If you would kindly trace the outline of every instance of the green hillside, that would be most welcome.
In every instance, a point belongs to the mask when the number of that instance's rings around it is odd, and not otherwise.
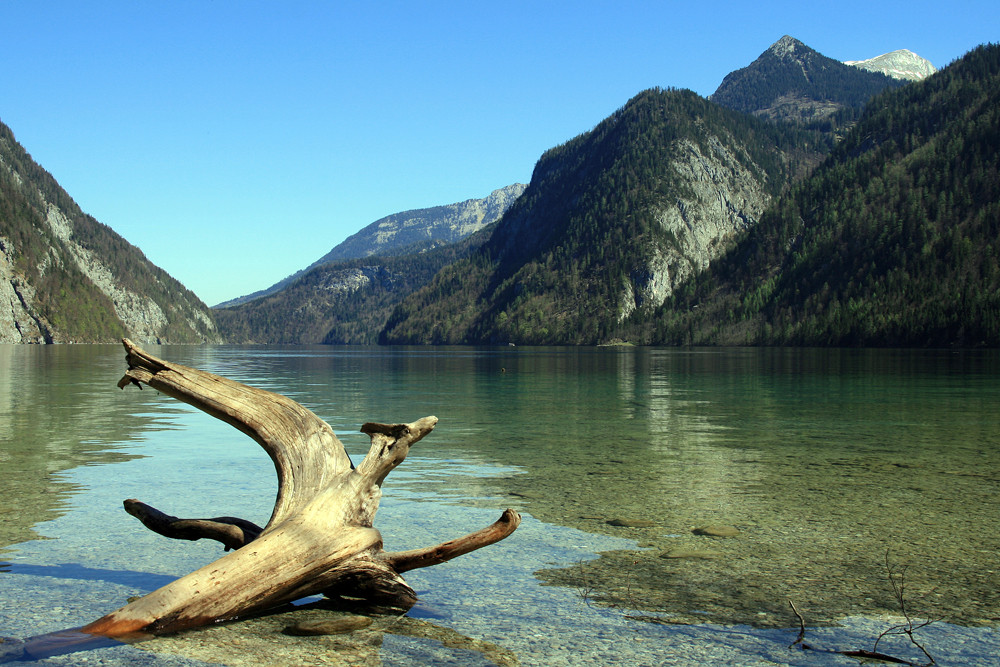
[[[786,194],[734,250],[689,284],[657,314],[652,333],[645,333],[648,321],[632,321],[629,333],[651,343],[935,346],[950,345],[1000,345],[1000,63],[1000,46],[982,46],[930,78],[874,98],[858,123],[815,174]]]

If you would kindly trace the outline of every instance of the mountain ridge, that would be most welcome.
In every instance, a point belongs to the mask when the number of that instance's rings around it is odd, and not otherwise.
[[[496,221],[523,192],[527,185],[516,183],[495,190],[485,197],[469,199],[456,203],[400,212],[376,220],[350,236],[313,263],[265,289],[217,304],[213,308],[225,308],[243,304],[280,291],[312,269],[334,261],[357,259],[374,255],[391,255],[425,251],[463,239]]]
[[[526,184],[515,183],[495,190],[483,198],[465,200],[453,204],[410,210],[390,215],[375,221],[349,237],[306,269],[335,260],[353,259],[373,255],[395,254],[391,251],[423,241],[456,242],[497,220],[524,191]]]

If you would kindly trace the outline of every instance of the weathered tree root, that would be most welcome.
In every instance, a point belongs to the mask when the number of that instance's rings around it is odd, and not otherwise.
[[[417,598],[400,573],[440,563],[506,538],[519,526],[521,516],[508,508],[492,526],[433,547],[393,553],[383,552],[381,534],[372,527],[385,476],[405,459],[410,447],[432,431],[438,420],[433,415],[408,424],[365,424],[361,431],[371,436],[371,449],[356,469],[329,425],[306,408],[284,396],[250,387],[217,375],[168,362],[148,354],[126,338],[128,370],[118,386],[147,385],[231,424],[254,439],[270,456],[278,474],[278,493],[272,515],[264,529],[239,518],[179,519],[133,499],[125,500],[125,509],[153,531],[170,538],[194,540],[205,538],[220,541],[231,553],[81,628],[84,633],[124,639],[136,633],[162,634],[241,617],[318,593],[398,609],[408,609]]]

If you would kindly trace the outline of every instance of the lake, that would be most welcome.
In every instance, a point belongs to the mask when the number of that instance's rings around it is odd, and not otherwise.
[[[460,348],[149,346],[154,355],[288,395],[330,423],[357,464],[369,447],[362,422],[408,422],[433,413],[440,424],[387,479],[376,523],[390,552],[435,544],[487,526],[508,506],[524,516],[522,526],[505,541],[437,566],[406,573],[422,600],[406,617],[382,620],[351,635],[301,639],[279,632],[293,620],[330,614],[312,599],[294,611],[144,642],[46,658],[37,664],[166,665],[228,664],[691,665],[707,664],[856,665],[856,660],[830,651],[793,649],[802,615],[808,645],[828,650],[867,649],[903,615],[889,577],[905,583],[903,601],[911,617],[936,621],[913,635],[941,665],[996,664],[1000,649],[1000,353],[995,351],[607,348]],[[126,364],[121,346],[2,346],[0,355],[0,636],[19,639],[80,626],[222,555],[219,544],[170,540],[149,532],[120,508],[132,496],[178,517],[237,515],[264,525],[272,508],[276,486],[273,464],[255,443],[231,427],[148,388],[116,389]],[[910,660],[927,660],[904,636],[883,639],[877,648]],[[726,527],[730,537],[696,534],[706,526]]]

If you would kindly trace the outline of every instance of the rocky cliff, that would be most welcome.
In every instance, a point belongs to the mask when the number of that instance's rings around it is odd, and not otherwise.
[[[32,160],[7,127],[0,122],[0,343],[113,342],[124,335],[143,342],[183,343],[220,341],[211,312],[199,299],[112,230],[84,214],[52,177]]]
[[[407,211],[387,216],[372,223],[348,238],[310,266],[310,268],[332,261],[358,258],[379,254],[392,254],[396,251],[422,241],[455,242],[498,220],[527,187],[523,184],[514,184],[493,191],[485,198],[468,200],[448,205]]]
[[[764,184],[764,172],[756,165],[739,159],[737,152],[741,150],[711,134],[700,144],[690,139],[680,139],[674,149],[675,156],[669,167],[673,174],[672,182],[683,183],[675,200],[656,207],[654,214],[660,227],[674,243],[653,245],[643,267],[632,271],[624,284],[618,321],[626,319],[638,308],[654,308],[663,304],[677,285],[703,269],[725,248],[728,241],[755,224],[771,198]]]

